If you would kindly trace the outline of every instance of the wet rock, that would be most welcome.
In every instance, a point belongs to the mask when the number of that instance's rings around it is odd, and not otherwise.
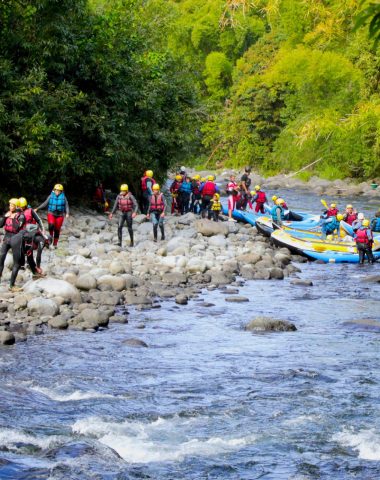
[[[261,269],[255,272],[254,277],[255,280],[269,280],[271,276],[271,274],[270,269],[266,268],[261,268]]]
[[[53,318],[48,321],[48,325],[52,328],[57,329],[67,329],[68,327],[68,320],[60,316],[56,316],[58,317]]]
[[[371,319],[357,319],[359,320],[354,320],[346,322],[343,323],[343,325],[351,327],[360,330],[371,331],[380,333],[380,322],[379,320]]]
[[[187,282],[187,277],[185,274],[177,272],[171,272],[163,275],[162,279],[164,283],[171,285],[177,286],[181,284],[186,284]]]
[[[245,265],[240,268],[240,275],[246,280],[251,280],[255,278],[255,274],[256,272],[255,268],[251,265]]]
[[[81,275],[76,279],[76,287],[81,290],[88,291],[96,288],[97,284],[96,280],[92,275],[88,273],[85,273]]]
[[[372,275],[368,276],[365,276],[362,280],[362,281],[367,282],[376,283],[380,283],[380,275]]]
[[[8,310],[8,304],[4,302],[1,302],[0,305],[0,313],[5,312]]]
[[[124,277],[112,275],[104,275],[99,278],[98,279],[98,283],[99,287],[106,285],[110,286],[114,291],[121,291],[125,289],[126,285],[126,280]]]
[[[190,273],[204,273],[206,270],[206,262],[200,258],[196,257],[191,257],[187,263],[186,270]]]
[[[77,324],[77,327],[82,330],[94,331],[94,332],[98,330],[99,328],[97,321],[91,320],[87,320]]]
[[[139,347],[148,348],[148,345],[143,341],[139,339],[135,338],[130,338],[123,341],[123,344],[126,345],[133,347]]]
[[[126,316],[122,315],[112,315],[109,319],[109,323],[119,323],[124,324],[128,323],[128,319]]]
[[[249,298],[242,296],[230,296],[225,298],[225,301],[230,302],[236,303],[249,302]]]
[[[47,277],[33,282],[28,282],[24,287],[24,292],[30,293],[34,293],[37,289],[45,293],[50,295],[62,297],[66,300],[74,302],[80,298],[80,292],[70,283],[64,280]]]
[[[292,284],[290,285],[301,286],[313,286],[313,282],[308,280],[304,280],[296,278],[297,279],[293,279],[290,283]]]
[[[0,331],[0,344],[3,345],[11,345],[15,343],[15,339],[14,334],[8,331]]]
[[[52,300],[41,297],[37,297],[29,301],[27,305],[28,310],[31,315],[35,315],[53,317],[58,313],[58,307],[56,303]]]
[[[260,316],[250,321],[244,328],[249,331],[260,332],[271,332],[275,331],[279,332],[292,331],[296,331],[297,329],[295,325],[287,321],[274,319],[269,317],[262,317]]]
[[[211,281],[214,285],[218,286],[222,285],[226,285],[230,283],[235,280],[235,276],[232,274],[218,270],[210,270],[211,277]]]
[[[215,306],[215,304],[208,302],[202,302],[201,304],[200,302],[198,306],[200,307],[204,307],[207,308]]]
[[[235,288],[231,288],[227,287],[221,290],[222,295],[223,294],[225,294],[234,295],[239,293],[239,290]]]
[[[182,305],[187,305],[188,303],[188,296],[184,294],[180,294],[175,297],[175,303]]]
[[[196,220],[195,225],[196,231],[204,236],[209,237],[216,235],[222,235],[227,236],[229,233],[228,224],[220,222],[215,222],[205,219],[200,220]]]
[[[178,218],[178,224],[188,226],[192,224],[197,218],[197,216],[193,213],[190,212]]]
[[[151,305],[152,303],[152,299],[146,296],[139,296],[129,292],[125,294],[125,303],[131,305]]]
[[[120,304],[122,300],[123,296],[118,292],[98,292],[94,291],[96,292],[90,292],[89,295],[90,301],[91,301],[100,305],[115,306]]]
[[[14,306],[15,310],[19,310],[24,309],[27,307],[28,300],[29,300],[28,296],[23,294],[18,294],[20,295],[15,296],[14,302]]]
[[[273,279],[281,280],[284,279],[284,273],[282,269],[277,267],[275,267],[270,269],[270,278]]]

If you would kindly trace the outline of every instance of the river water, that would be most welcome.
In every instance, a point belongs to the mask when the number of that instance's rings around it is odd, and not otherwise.
[[[240,289],[240,294],[251,298],[248,304],[225,303],[225,295],[220,290],[206,291],[187,305],[178,307],[171,301],[161,302],[161,308],[148,311],[129,310],[129,324],[116,324],[97,334],[52,331],[0,351],[0,479],[257,479],[380,479],[380,337],[378,331],[352,327],[347,321],[380,318],[380,285],[362,281],[365,276],[379,272],[379,266],[301,264],[301,277],[315,282],[313,287],[291,286],[289,281],[247,281]],[[255,334],[243,330],[244,324],[259,314],[292,321],[299,330],[287,333]],[[133,348],[122,342],[132,337],[145,341],[150,348]],[[305,210],[312,201],[306,194],[302,203]]]

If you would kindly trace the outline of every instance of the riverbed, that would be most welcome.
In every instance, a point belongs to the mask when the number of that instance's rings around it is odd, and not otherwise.
[[[205,290],[185,306],[177,306],[171,301],[161,301],[161,308],[144,311],[129,309],[129,324],[113,324],[107,329],[96,333],[51,331],[41,336],[29,337],[27,342],[2,349],[0,353],[1,390],[0,405],[0,479],[256,479],[374,479],[380,477],[380,331],[366,324],[349,323],[363,319],[380,319],[380,284],[363,281],[367,276],[379,272],[379,266],[306,264],[298,265],[302,270],[300,277],[314,282],[312,287],[290,285],[291,277],[281,281],[247,281],[239,287],[239,294],[249,298],[249,303],[228,303],[222,290]],[[290,321],[296,325],[298,331],[256,334],[244,330],[245,323],[259,314]],[[122,342],[129,338],[137,338],[147,343],[148,348],[135,348]],[[305,195],[303,206],[307,210],[312,201]]]

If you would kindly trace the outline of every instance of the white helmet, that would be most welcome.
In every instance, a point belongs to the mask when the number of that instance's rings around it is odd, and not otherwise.
[[[363,220],[365,218],[363,213],[358,213],[358,218],[357,216],[358,220]]]

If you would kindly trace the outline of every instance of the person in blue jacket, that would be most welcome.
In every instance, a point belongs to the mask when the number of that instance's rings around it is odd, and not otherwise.
[[[190,176],[186,176],[184,180],[181,184],[178,191],[179,197],[180,211],[181,215],[188,213],[190,210],[190,204],[191,196],[193,189],[193,188]]]
[[[380,233],[380,210],[377,212],[376,212],[375,216],[371,221],[371,228],[372,232]]]

